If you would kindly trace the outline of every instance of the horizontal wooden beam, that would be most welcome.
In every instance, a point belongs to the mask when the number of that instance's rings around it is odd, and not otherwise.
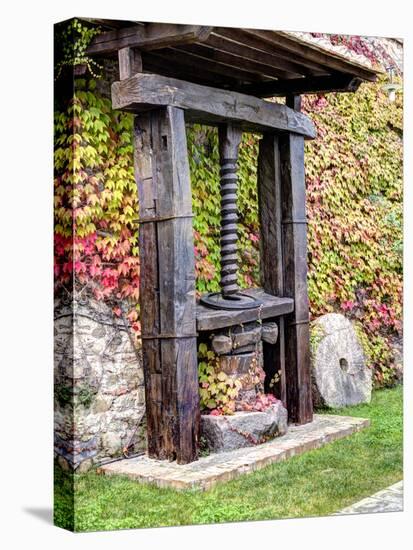
[[[280,298],[264,292],[262,289],[255,288],[242,291],[262,301],[262,307],[256,309],[234,310],[217,310],[206,307],[199,303],[196,306],[196,326],[198,331],[210,331],[225,327],[238,325],[248,322],[276,317],[293,312],[294,308],[294,300],[291,298]]]
[[[90,18],[80,17],[79,19],[82,21],[86,21],[94,25],[98,25],[108,31],[129,27],[133,26],[143,26],[144,23],[131,20],[120,20],[108,19]]]
[[[112,102],[113,108],[137,113],[168,105],[185,109],[186,121],[208,124],[218,124],[230,121],[237,124],[245,131],[262,132],[278,130],[291,132],[310,138],[316,138],[316,131],[312,122],[308,117],[285,106],[240,93],[200,85],[172,78],[151,74],[138,73],[132,77],[112,84]]]
[[[144,26],[135,26],[106,32],[99,35],[93,40],[87,51],[88,54],[109,54],[126,47],[138,47],[146,50],[155,49],[159,49],[170,46],[205,40],[213,29],[211,27],[188,25],[162,24],[160,23],[149,23]]]
[[[346,75],[340,74],[333,76],[327,76],[313,77],[273,81],[269,81],[246,86],[242,89],[245,93],[260,97],[267,97],[284,96],[288,94],[323,93],[334,92],[355,92],[361,84],[362,80],[351,75]]]

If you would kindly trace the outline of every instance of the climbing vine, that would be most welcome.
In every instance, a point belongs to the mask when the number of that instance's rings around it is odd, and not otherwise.
[[[305,110],[312,116],[318,131],[318,139],[306,145],[307,214],[309,221],[309,294],[313,318],[325,312],[338,311],[360,323],[365,336],[365,348],[378,385],[392,384],[400,375],[400,369],[392,362],[391,341],[401,333],[402,305],[402,96],[398,97],[395,103],[390,103],[380,83],[374,84],[363,84],[356,94],[331,94],[327,97],[309,96],[304,99]]]
[[[75,18],[66,23],[62,23],[57,27],[55,37],[56,63],[55,62],[56,79],[59,79],[64,69],[68,67],[73,68],[77,67],[80,69],[74,69],[82,73],[83,69],[88,70],[93,77],[100,77],[103,66],[86,54],[87,49],[94,37],[100,33],[99,27],[89,26]]]
[[[205,343],[200,343],[198,351],[199,367],[200,401],[201,410],[205,410],[211,412],[211,414],[233,414],[235,411],[235,401],[238,395],[242,385],[239,380],[235,380],[224,372],[220,367],[219,357],[213,351],[209,349]]]
[[[343,35],[319,33],[311,33],[312,36],[316,38],[323,38],[329,41],[334,45],[344,46],[348,50],[366,58],[374,65],[379,66],[384,63],[390,66],[394,65],[394,61],[384,47],[377,40],[373,41],[367,37],[363,37],[355,35]]]
[[[111,304],[116,315],[126,315],[133,328],[139,330],[138,312],[135,306],[139,296],[139,261],[137,243],[137,195],[133,171],[132,124],[131,117],[112,110],[110,101],[99,96],[95,91],[95,82],[77,78],[74,96],[69,101],[65,110],[55,113],[55,186],[54,195],[55,217],[55,278],[57,290],[74,288],[78,294],[89,294],[100,300],[105,299]]]
[[[257,351],[246,374],[240,377],[225,373],[219,357],[206,343],[201,343],[198,348],[199,385],[200,405],[202,411],[214,416],[225,415],[232,415],[236,411],[264,411],[278,401],[273,394],[264,394],[264,371],[258,366]],[[253,400],[242,398],[241,391],[244,383],[255,385],[256,395]]]

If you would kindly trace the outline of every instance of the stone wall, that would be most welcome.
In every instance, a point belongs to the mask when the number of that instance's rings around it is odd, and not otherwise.
[[[107,304],[93,300],[71,302],[58,299],[55,305],[55,401],[55,452],[59,462],[64,468],[84,471],[92,466],[121,455],[124,447],[130,445],[129,454],[145,449],[144,403],[144,384],[139,352],[135,346],[130,328],[123,320],[115,317]]]

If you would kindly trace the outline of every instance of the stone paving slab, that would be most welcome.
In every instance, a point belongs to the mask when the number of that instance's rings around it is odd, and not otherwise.
[[[336,513],[335,515],[354,514],[389,512],[394,512],[403,511],[403,481],[399,482],[364,499]]]
[[[176,489],[196,489],[207,490],[219,482],[229,481],[244,473],[248,473],[274,463],[322,446],[330,442],[350,435],[370,425],[370,420],[361,418],[331,415],[314,415],[314,419],[311,423],[299,426],[289,426],[287,434],[260,445],[224,452],[211,454],[189,464],[179,465],[175,462],[162,461],[151,459],[144,455],[136,458],[122,460],[99,467],[98,472],[107,475],[123,475],[144,483],[153,483],[160,487],[168,487]]]

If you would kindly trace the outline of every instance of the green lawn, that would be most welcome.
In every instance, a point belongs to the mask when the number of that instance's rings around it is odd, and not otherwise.
[[[137,483],[122,477],[108,477],[97,475],[93,472],[74,476],[75,495],[74,508],[74,526],[76,531],[106,530],[252,520],[258,520],[325,515],[330,514],[387,486],[402,479],[402,386],[374,392],[371,404],[327,412],[371,418],[371,427],[349,437],[327,445],[322,448],[271,466],[223,484],[205,492],[195,491],[180,492]],[[56,469],[55,523],[70,529],[73,505],[65,493],[71,490],[73,479]]]

